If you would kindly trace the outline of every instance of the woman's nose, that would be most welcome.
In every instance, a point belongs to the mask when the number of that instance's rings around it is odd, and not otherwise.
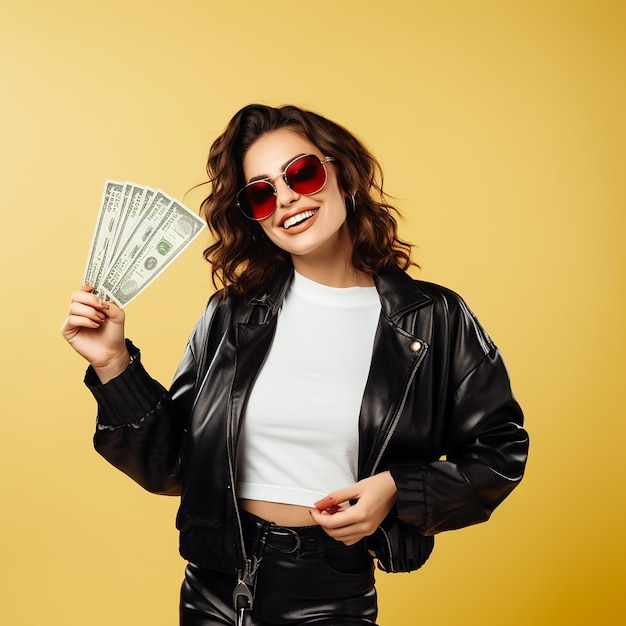
[[[282,177],[279,177],[274,183],[276,190],[276,199],[277,207],[286,206],[296,201],[301,196],[290,188]]]

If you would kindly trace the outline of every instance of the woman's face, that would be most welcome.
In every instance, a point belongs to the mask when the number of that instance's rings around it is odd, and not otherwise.
[[[243,158],[243,171],[246,182],[258,177],[271,178],[277,192],[275,213],[258,222],[270,240],[291,255],[297,270],[299,261],[320,259],[326,261],[333,257],[344,259],[350,245],[347,231],[344,195],[340,190],[333,164],[326,163],[327,181],[322,190],[312,195],[300,195],[289,188],[280,174],[294,157],[305,154],[313,154],[322,159],[326,156],[304,136],[286,127],[261,135],[250,147]]]

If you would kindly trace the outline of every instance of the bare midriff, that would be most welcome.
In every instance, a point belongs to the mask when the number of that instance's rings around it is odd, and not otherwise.
[[[265,520],[280,526],[309,526],[315,524],[309,512],[309,507],[280,503],[256,500],[241,499],[240,504],[241,508]]]

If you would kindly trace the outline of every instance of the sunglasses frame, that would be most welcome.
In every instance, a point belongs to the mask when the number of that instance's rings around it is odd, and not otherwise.
[[[273,196],[277,198],[278,190],[272,182],[282,177],[285,183],[289,189],[300,195],[313,195],[320,192],[325,186],[328,178],[326,164],[335,161],[335,158],[327,156],[321,158],[314,154],[303,154],[295,157],[287,163],[282,172],[273,177],[263,178],[252,181],[240,189],[237,193],[235,199],[236,205],[245,217],[253,221],[261,221],[271,216],[275,211],[277,206],[269,213],[263,217],[257,218],[250,216],[242,207],[239,200],[241,194],[245,193],[246,189],[259,183],[265,183],[271,187]],[[324,180],[321,186],[316,190],[307,194],[303,194],[294,190],[287,179],[287,170],[297,161],[312,157],[316,158],[321,165],[324,172]]]

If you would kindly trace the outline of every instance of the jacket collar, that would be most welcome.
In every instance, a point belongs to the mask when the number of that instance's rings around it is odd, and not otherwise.
[[[382,272],[374,277],[375,284],[381,300],[382,313],[389,319],[394,322],[407,312],[429,304],[432,300],[431,296],[422,289],[420,281],[416,281],[400,268],[391,268]],[[277,315],[293,278],[293,267],[287,267],[279,272],[276,278],[264,288],[248,298],[248,304],[267,307],[272,316]]]
[[[384,271],[374,277],[376,287],[381,299],[382,312],[389,319],[394,322],[406,313],[431,303],[432,297],[424,291],[420,281],[416,281],[400,268],[395,267]]]
[[[249,297],[248,302],[249,306],[262,306],[267,308],[272,316],[276,316],[283,302],[289,287],[293,279],[293,267],[289,266],[278,272],[277,276],[267,285]]]

